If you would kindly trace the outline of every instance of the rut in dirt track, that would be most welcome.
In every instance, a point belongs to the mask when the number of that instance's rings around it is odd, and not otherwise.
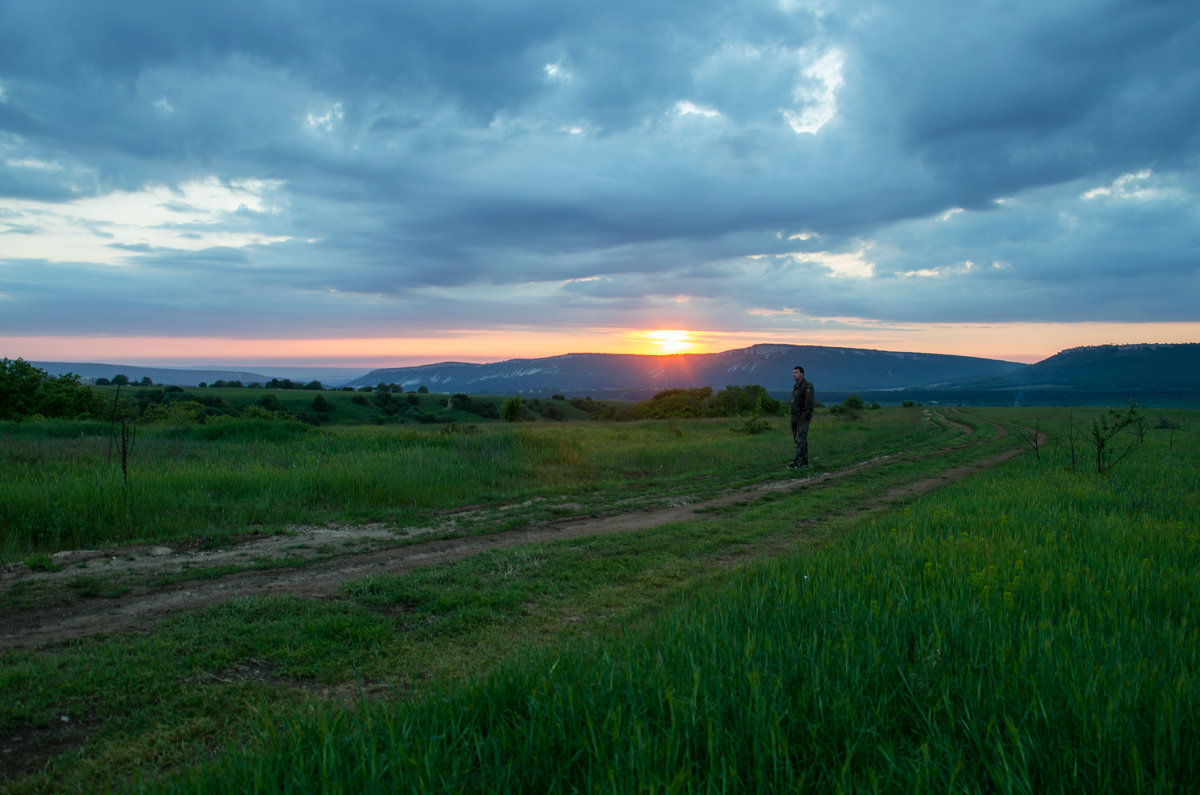
[[[801,478],[771,481],[728,492],[711,499],[668,507],[599,517],[572,518],[518,530],[427,541],[326,557],[298,568],[244,570],[213,579],[198,579],[167,586],[135,585],[126,592],[113,598],[78,599],[68,604],[45,605],[20,612],[0,615],[0,652],[20,647],[35,647],[95,635],[148,629],[154,624],[173,615],[195,611],[242,597],[288,594],[309,597],[335,598],[345,582],[386,574],[402,574],[419,567],[445,563],[485,552],[548,541],[583,538],[657,527],[702,518],[705,511],[755,499],[766,494],[801,492],[868,469],[904,460],[903,456],[885,456],[832,472]],[[981,461],[941,471],[937,475],[905,484],[881,496],[859,504],[850,514],[875,509],[936,488],[1020,455],[1022,447],[1013,447]],[[156,574],[188,569],[187,553],[155,559],[146,555],[147,547],[104,552],[104,561],[139,560],[137,575],[144,583]],[[989,442],[1007,433],[997,424],[993,438],[944,448],[927,455],[933,457]],[[325,551],[334,555],[332,544]]]

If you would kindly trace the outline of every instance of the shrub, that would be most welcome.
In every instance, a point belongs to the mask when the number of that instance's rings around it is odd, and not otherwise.
[[[524,405],[520,396],[513,396],[506,399],[502,405],[500,412],[502,418],[507,422],[514,422],[520,420],[524,412]]]
[[[0,419],[17,420],[36,416],[67,419],[84,418],[103,418],[107,402],[99,392],[79,383],[79,376],[69,373],[55,377],[21,359],[11,360],[5,358],[0,361]]]

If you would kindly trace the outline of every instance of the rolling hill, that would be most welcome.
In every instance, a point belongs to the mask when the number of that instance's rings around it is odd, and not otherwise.
[[[112,378],[118,375],[125,375],[133,384],[147,377],[155,384],[184,386],[195,386],[201,383],[211,383],[217,380],[266,383],[270,377],[253,372],[219,369],[206,370],[196,369],[177,369],[101,363],[30,362],[30,364],[53,376],[57,376],[72,373],[89,382],[98,378]]]
[[[394,382],[410,392],[423,386],[434,392],[474,394],[585,397],[618,400],[642,400],[666,389],[758,384],[779,399],[790,395],[792,365],[802,363],[822,402],[839,401],[850,393],[889,405],[905,401],[958,403],[965,405],[1076,404],[1121,405],[1135,398],[1139,403],[1184,406],[1200,405],[1200,343],[1150,344],[1106,345],[1068,349],[1033,365],[984,358],[803,345],[763,344],[711,354],[650,355],[583,353],[478,364],[455,362],[373,370],[352,380],[339,379],[338,385],[360,387]],[[270,377],[257,373],[234,370],[169,369],[107,364],[30,362],[53,375],[72,372],[86,379],[124,374],[136,382],[147,376],[156,384],[190,386],[223,380],[266,383]]]
[[[1200,343],[1144,344],[1091,346],[1069,349],[1022,369],[1000,375],[966,380],[955,388],[974,390],[1005,390],[1020,389],[1094,391],[1200,391]]]
[[[877,391],[936,386],[1011,373],[1029,365],[982,358],[920,353],[900,353],[862,349],[774,344],[763,344],[712,354],[655,355],[580,353],[533,359],[513,359],[495,363],[475,364],[454,362],[375,370],[348,384],[352,386],[371,386],[381,383],[397,383],[407,390],[425,386],[434,391],[485,394],[519,393],[634,400],[646,398],[664,389],[759,384],[778,398],[790,395],[792,365],[801,364],[819,391]]]

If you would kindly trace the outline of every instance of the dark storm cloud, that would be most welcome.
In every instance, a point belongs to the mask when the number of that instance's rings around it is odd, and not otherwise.
[[[288,329],[370,334],[382,322],[520,323],[537,318],[579,326],[664,311],[699,327],[786,329],[791,318],[857,317],[899,322],[1196,319],[1198,153],[1200,113],[1200,4],[1093,0],[993,4],[824,2],[682,3],[433,2],[350,4],[328,1],[183,3],[0,2],[0,333],[86,332],[93,312],[106,331],[163,331],[165,318],[193,333]]]

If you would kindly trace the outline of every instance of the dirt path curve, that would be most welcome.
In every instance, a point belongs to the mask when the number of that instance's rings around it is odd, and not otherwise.
[[[54,556],[58,571],[31,571],[23,564],[9,564],[0,570],[0,580],[7,589],[20,583],[32,589],[45,584],[78,582],[81,576],[94,583],[124,582],[128,590],[110,597],[98,596],[32,605],[29,609],[0,614],[0,653],[21,647],[37,647],[98,634],[143,630],[177,613],[195,611],[242,597],[285,594],[313,597],[335,597],[345,582],[386,574],[402,574],[415,568],[440,564],[489,551],[542,542],[589,537],[657,527],[702,518],[706,511],[752,500],[769,493],[804,491],[865,470],[904,460],[904,455],[878,457],[837,471],[765,482],[727,492],[714,498],[599,517],[577,517],[531,526],[524,529],[408,543],[389,528],[378,525],[298,528],[290,534],[252,536],[228,549],[191,551],[152,546],[66,552]],[[1016,445],[981,461],[940,471],[937,475],[907,483],[856,507],[852,513],[860,513],[927,492],[1015,457],[1024,450]],[[967,438],[966,442],[925,454],[934,457],[991,441],[1008,433],[997,424],[992,439]],[[186,579],[188,571],[240,568],[222,576]],[[297,567],[252,569],[246,567],[282,560],[296,562]],[[165,577],[185,580],[174,584],[158,585]],[[445,528],[425,528],[426,533],[440,532]]]

